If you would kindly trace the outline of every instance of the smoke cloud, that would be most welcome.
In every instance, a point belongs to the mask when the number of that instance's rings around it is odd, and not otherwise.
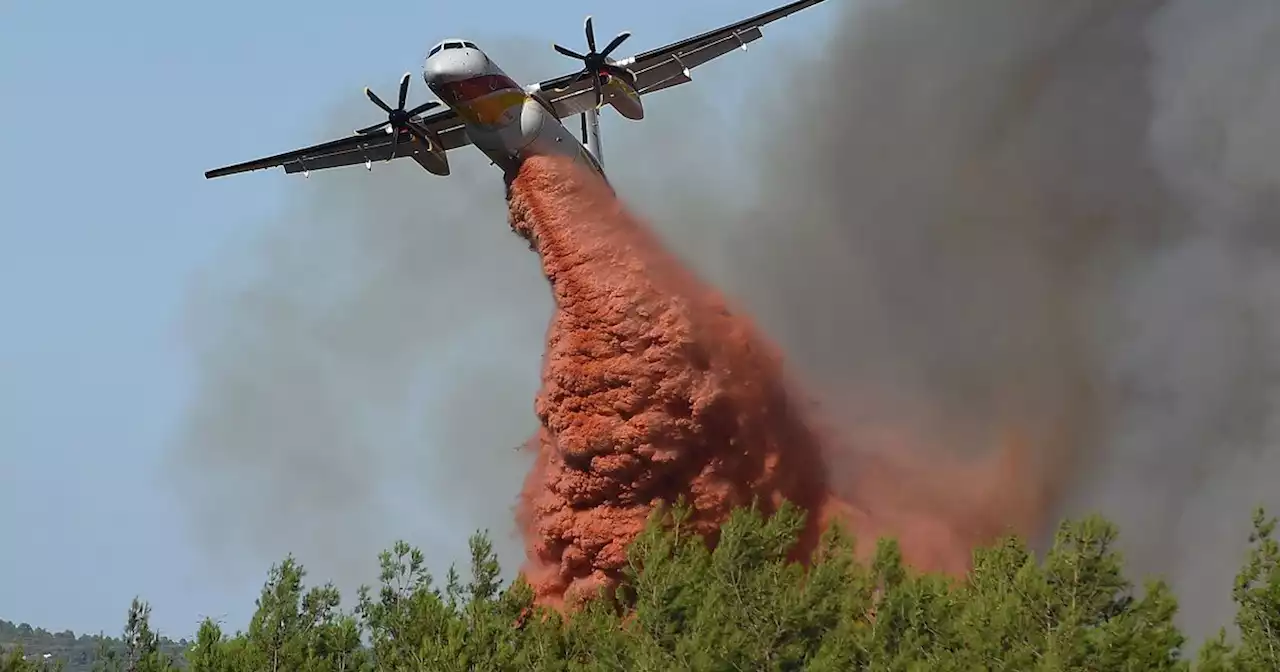
[[[450,156],[454,173],[446,181],[431,177],[410,161],[375,165],[371,174],[357,168],[291,176],[291,200],[265,223],[263,235],[200,278],[188,301],[185,329],[194,357],[195,389],[167,465],[179,505],[190,514],[191,531],[225,581],[258,581],[265,566],[291,552],[317,577],[349,590],[376,577],[376,553],[402,536],[420,544],[433,568],[467,560],[467,534],[488,529],[509,576],[525,559],[514,510],[533,456],[518,450],[539,428],[534,406],[545,336],[553,306],[538,260],[510,229],[500,172],[476,151],[459,151]],[[542,43],[507,37],[480,41],[518,81],[533,81],[562,71],[566,64]],[[632,133],[607,142],[621,171],[639,175],[644,156],[657,166],[678,143],[677,124],[660,118],[648,129],[666,133],[666,143]],[[670,182],[651,181],[642,190],[659,197],[666,190],[670,203],[702,204],[692,190],[697,163],[669,169]],[[374,106],[359,99],[342,101],[315,137],[336,137],[368,122]],[[664,103],[695,110],[704,107],[702,90],[686,87],[664,94]]]
[[[878,427],[892,427],[912,449],[974,455],[993,450],[1009,432],[1036,454],[1023,478],[1041,490],[1046,534],[1059,515],[1098,510],[1118,521],[1133,573],[1170,578],[1184,599],[1183,624],[1198,635],[1231,620],[1230,586],[1241,559],[1252,505],[1280,506],[1273,484],[1280,475],[1277,361],[1277,180],[1280,175],[1280,7],[1264,1],[1223,5],[1199,0],[1103,2],[897,0],[848,3],[843,9],[842,31],[823,58],[790,72],[791,86],[753,136],[764,139],[754,209],[730,242],[737,263],[726,281],[785,346],[793,364],[821,386],[854,445],[833,457],[836,472],[858,468],[857,454],[904,444],[876,437]]]
[[[606,161],[624,199],[655,225],[669,246],[752,314],[819,399],[844,442],[830,453],[832,485],[843,498],[867,498],[868,474],[890,474],[874,490],[902,521],[936,515],[943,487],[1031,489],[1042,531],[1061,516],[1096,510],[1118,521],[1133,574],[1170,577],[1183,600],[1182,623],[1197,635],[1230,620],[1229,590],[1253,504],[1277,506],[1280,362],[1280,283],[1274,258],[1280,246],[1280,8],[1267,0],[1088,0],[1066,3],[1049,0],[853,0],[819,6],[839,26],[830,43],[812,46],[761,42],[769,53],[739,125],[696,110],[714,80],[659,94],[641,125],[606,120]],[[207,541],[275,556],[292,549],[324,576],[369,578],[371,551],[429,519],[450,521],[437,543],[460,548],[471,528],[493,528],[508,568],[520,564],[511,509],[529,462],[512,448],[538,428],[532,405],[551,302],[535,256],[507,229],[498,178],[488,166],[459,152],[457,175],[437,189],[412,165],[313,175],[299,204],[272,223],[273,239],[260,248],[264,272],[236,292],[220,290],[191,304],[200,383],[176,461]],[[868,455],[973,458],[1008,452],[1011,444],[1023,451],[1017,480],[984,480],[960,470],[911,481],[934,490],[894,490],[900,472],[866,469]],[[500,61],[518,63],[541,49],[516,43]]]
[[[196,355],[197,386],[172,464],[201,541],[220,553],[219,564],[238,557],[253,576],[288,551],[297,554],[317,575],[349,588],[376,577],[376,553],[399,536],[421,542],[434,567],[465,558],[467,532],[489,528],[507,565],[516,566],[523,554],[512,521],[518,490],[530,460],[514,449],[536,429],[531,400],[537,388],[541,339],[551,305],[536,262],[508,229],[501,181],[482,156],[458,152],[451,178],[432,187],[417,164],[394,162],[363,170],[320,171],[288,185],[298,197],[267,224],[265,237],[250,249],[252,268],[216,268],[190,302],[189,330]],[[377,111],[367,101],[353,100],[338,107],[323,137],[347,134]],[[530,49],[517,42],[507,49]]]
[[[1147,25],[1145,43],[1151,54],[1149,84],[1153,106],[1145,137],[1149,156],[1169,193],[1159,236],[1132,262],[1110,296],[1096,334],[1110,413],[1103,455],[1091,466],[1096,475],[1074,502],[1111,513],[1125,529],[1130,553],[1140,569],[1164,572],[1173,579],[1186,606],[1182,619],[1194,632],[1204,632],[1231,617],[1230,582],[1242,559],[1250,509],[1260,504],[1280,507],[1280,391],[1280,207],[1280,17],[1280,6],[1264,0],[1225,4],[1191,0],[1167,2]]]

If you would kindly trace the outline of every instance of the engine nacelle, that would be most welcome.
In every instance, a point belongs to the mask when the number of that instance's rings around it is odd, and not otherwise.
[[[641,97],[632,84],[616,76],[609,76],[602,90],[605,102],[610,105],[624,117],[631,120],[640,120],[644,118],[644,109]]]
[[[415,136],[411,136],[413,148],[412,158],[420,165],[433,174],[440,176],[448,176],[451,172],[447,155],[440,138],[436,132],[417,124],[418,130],[422,131],[431,141],[431,147],[425,146],[423,142]]]

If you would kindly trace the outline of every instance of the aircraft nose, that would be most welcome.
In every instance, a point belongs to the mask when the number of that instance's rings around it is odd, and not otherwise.
[[[479,49],[464,48],[443,50],[429,57],[424,64],[424,79],[428,85],[434,87],[450,81],[472,78],[486,73],[489,65],[487,57]]]

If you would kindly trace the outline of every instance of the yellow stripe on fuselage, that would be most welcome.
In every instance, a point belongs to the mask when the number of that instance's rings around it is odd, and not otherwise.
[[[458,112],[467,122],[484,126],[496,126],[501,124],[503,117],[510,109],[522,107],[528,99],[528,95],[520,90],[507,90],[500,91],[461,103],[458,108]]]

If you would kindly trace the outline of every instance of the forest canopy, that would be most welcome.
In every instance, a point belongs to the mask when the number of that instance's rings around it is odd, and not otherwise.
[[[1190,657],[1188,640],[1175,625],[1176,598],[1162,581],[1135,587],[1124,575],[1115,526],[1099,516],[1062,523],[1050,550],[1039,559],[1020,538],[1009,537],[974,552],[972,570],[963,582],[907,568],[894,540],[881,539],[863,553],[849,533],[830,527],[806,567],[786,559],[803,526],[804,513],[789,504],[768,518],[753,509],[738,509],[724,525],[714,550],[680,524],[688,511],[681,506],[657,511],[629,551],[629,564],[616,591],[586,601],[565,613],[534,606],[532,589],[520,578],[504,588],[496,555],[485,534],[471,536],[471,564],[466,581],[451,567],[441,582],[428,571],[421,552],[402,541],[382,554],[379,586],[362,588],[349,608],[331,584],[307,586],[305,568],[292,555],[271,567],[247,629],[230,634],[212,619],[202,622],[194,642],[166,640],[150,629],[148,604],[134,600],[120,639],[101,638],[92,659],[50,655],[28,625],[0,630],[0,672],[24,672],[47,669],[153,672],[180,668],[198,672],[317,672],[511,670],[583,671],[594,670],[1186,670],[1280,671],[1280,548],[1273,536],[1276,520],[1255,512],[1249,552],[1232,588],[1238,611],[1230,638],[1225,628]],[[77,640],[70,632],[48,637]]]

